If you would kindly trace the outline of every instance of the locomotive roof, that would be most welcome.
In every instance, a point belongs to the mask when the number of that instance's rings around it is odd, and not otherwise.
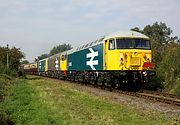
[[[61,53],[58,53],[49,57],[47,58],[50,58],[59,57]]]
[[[88,48],[92,46],[97,45],[101,43],[103,43],[104,40],[114,38],[127,38],[125,37],[129,38],[127,37],[132,38],[142,38],[149,39],[147,36],[138,32],[132,31],[128,31],[124,32],[120,31],[121,32],[116,32],[106,36],[101,37],[101,38],[89,43],[87,43],[78,47],[75,48],[68,51],[64,51],[68,54],[78,51]]]
[[[39,61],[39,62],[44,61],[50,57],[48,57],[40,60]]]
[[[70,54],[77,51],[83,50],[90,47],[103,43],[103,41],[105,37],[106,36],[102,36],[102,37],[96,40],[82,45],[78,47],[76,47],[70,50],[63,52],[64,53]]]
[[[109,35],[105,37],[105,39],[118,38],[123,38],[127,37],[134,38],[143,38],[148,39],[150,38],[145,35],[138,32],[133,31],[129,31],[123,32],[119,31],[121,32],[116,32]]]
[[[124,31],[126,32],[122,31],[118,31],[120,32],[116,32],[106,36],[104,36],[96,40],[82,45],[78,47],[76,47],[70,50],[62,52],[63,53],[59,53],[55,55],[50,56],[52,57],[47,57],[50,58],[56,56],[58,56],[62,54],[70,54],[75,52],[78,51],[94,46],[99,44],[103,43],[103,41],[107,39],[118,38],[143,38],[148,39],[150,38],[145,35],[135,31]],[[48,59],[46,58],[42,60],[39,61],[42,61],[46,59]]]

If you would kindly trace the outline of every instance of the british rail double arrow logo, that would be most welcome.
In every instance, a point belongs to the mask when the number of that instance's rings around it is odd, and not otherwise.
[[[95,57],[98,56],[98,51],[95,52],[92,48],[89,48],[90,53],[87,53],[86,56],[88,58],[90,58],[90,60],[86,62],[86,65],[90,66],[92,70],[96,70],[97,69],[93,66],[98,65],[98,60],[94,60]]]

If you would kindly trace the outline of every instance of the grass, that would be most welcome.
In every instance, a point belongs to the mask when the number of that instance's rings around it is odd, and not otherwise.
[[[0,74],[0,106],[1,104],[5,99],[5,98],[8,94],[8,90],[15,80],[16,79],[14,79],[9,76],[2,74]],[[2,108],[0,108],[0,125],[13,125],[14,123],[7,113],[3,111],[2,112]]]
[[[180,79],[178,78],[177,78],[174,84],[175,84],[171,90],[170,93],[175,94],[179,96],[180,96]]]
[[[84,92],[81,92],[73,88],[71,85],[61,84],[61,81],[46,79],[40,77],[30,76],[29,75],[28,79],[20,79],[17,84],[13,85],[9,91],[10,94],[3,103],[0,104],[0,108],[5,112],[12,118],[16,125],[155,125],[159,125],[170,124],[160,115],[156,116],[152,115],[143,115],[134,109],[127,107],[123,105],[115,104],[115,103],[100,97],[97,97]]]

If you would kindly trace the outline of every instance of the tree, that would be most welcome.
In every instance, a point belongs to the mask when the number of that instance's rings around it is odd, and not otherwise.
[[[17,71],[20,65],[21,58],[22,59],[25,57],[23,52],[20,51],[20,48],[12,47],[13,48],[1,47],[0,45],[0,58],[1,56],[0,61],[0,73],[7,73],[7,56],[8,54],[8,58],[9,62],[8,60],[9,64],[8,62],[9,65],[8,70],[9,72],[16,71]]]
[[[21,64],[28,64],[30,62],[28,60],[25,60],[21,61]]]
[[[40,60],[44,59],[48,57],[56,54],[59,53],[72,49],[71,45],[69,44],[61,44],[57,46],[55,46],[50,50],[49,54],[43,54],[40,56],[38,56],[38,60]]]
[[[14,47],[10,49],[9,54],[9,58],[10,62],[9,60],[10,66],[13,70],[14,69],[18,70],[19,66],[21,63],[20,64],[21,59],[23,59],[25,57],[23,52],[20,51],[20,48],[19,48]]]
[[[66,51],[72,49],[71,45],[69,44],[61,44],[57,46],[56,46],[51,49],[49,54],[50,56],[58,53]]]
[[[37,59],[41,60],[46,58],[49,57],[49,54],[43,54],[37,57],[39,58]]]
[[[159,76],[163,79],[163,83],[166,89],[170,91],[173,90],[171,91],[176,91],[177,94],[180,95],[180,88],[179,90],[180,86],[180,44],[173,42],[172,42],[168,44],[165,49],[163,54],[162,55],[162,61],[158,63],[159,65],[157,71]]]
[[[130,30],[134,31],[142,33],[140,32],[142,32],[139,27],[135,27]]]

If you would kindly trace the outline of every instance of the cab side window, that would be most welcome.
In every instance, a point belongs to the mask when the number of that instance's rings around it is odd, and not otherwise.
[[[67,59],[67,55],[62,55],[61,58],[62,62],[63,61]]]
[[[109,40],[109,50],[114,50],[115,48],[115,40]]]
[[[62,62],[64,59],[64,55],[62,55],[61,58]]]

